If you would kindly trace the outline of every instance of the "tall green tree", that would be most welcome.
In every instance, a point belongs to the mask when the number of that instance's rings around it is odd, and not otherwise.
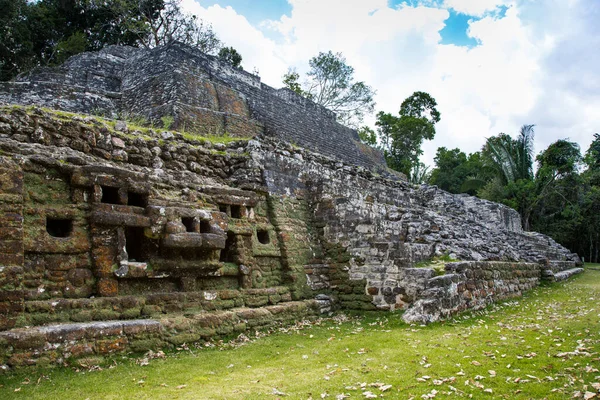
[[[375,148],[378,146],[377,141],[377,136],[375,131],[368,126],[364,126],[360,127],[357,131],[359,138],[361,142]]]
[[[374,99],[375,91],[365,83],[354,79],[354,68],[349,65],[342,53],[335,53],[330,51],[320,53],[309,61],[310,68],[307,74],[305,82],[299,83],[300,75],[292,69],[282,77],[284,86],[320,104],[336,113],[338,121],[349,126],[358,127],[366,115],[371,114],[374,110],[375,103]]]
[[[158,13],[154,12],[143,12],[139,15],[142,22],[142,29],[138,36],[138,41],[141,46],[151,48],[157,46],[164,45],[174,41],[178,41],[195,47],[208,54],[216,55],[221,48],[222,44],[211,25],[198,18],[197,16],[183,12],[180,6],[182,0],[160,0],[163,6]],[[119,0],[122,1],[145,1],[143,0]],[[134,19],[130,18],[127,20],[131,21]],[[155,0],[144,0],[147,1],[157,1]]]
[[[566,140],[559,140],[551,145],[537,156],[538,168],[535,179],[535,192],[529,207],[531,211],[532,228],[546,233],[570,248],[573,244],[572,239],[578,236],[583,221],[582,202],[584,195],[584,180],[577,170],[582,159],[578,145]]]
[[[29,10],[29,6],[26,0],[0,0],[0,35],[0,80],[5,81],[10,79],[18,74],[27,70],[35,65],[35,60],[34,45],[30,28],[26,22]]]
[[[496,174],[502,181],[505,184],[519,180],[529,180],[533,179],[533,153],[534,125],[523,125],[520,130],[517,139],[512,139],[509,135],[502,133],[494,137],[488,138],[482,150],[483,159],[485,164],[496,172]]]
[[[421,148],[423,140],[432,140],[435,135],[435,124],[440,121],[440,116],[435,99],[426,92],[415,92],[402,102],[398,117],[388,113],[378,112],[376,124],[381,146],[384,152],[389,167],[405,174],[410,178],[412,169],[419,163],[419,156],[423,153]]]

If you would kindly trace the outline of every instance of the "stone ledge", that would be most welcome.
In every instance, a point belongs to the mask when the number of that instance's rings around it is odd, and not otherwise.
[[[564,271],[558,272],[554,274],[554,279],[552,279],[556,282],[565,280],[569,278],[574,275],[584,272],[584,268],[573,268]]]
[[[229,335],[282,323],[292,323],[301,319],[316,316],[321,312],[329,310],[328,301],[318,300],[307,300],[290,302],[258,308],[239,308],[226,311],[202,312],[195,315],[170,315],[160,320],[152,319],[59,324],[28,328],[20,328],[0,333],[0,366],[15,367],[44,364],[61,364],[86,356],[101,356],[129,351],[138,352],[161,348],[168,348],[183,344],[215,339]]]

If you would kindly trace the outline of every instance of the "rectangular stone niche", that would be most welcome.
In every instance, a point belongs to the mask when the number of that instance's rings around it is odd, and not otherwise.
[[[191,217],[182,217],[182,223],[185,227],[187,233],[197,232],[196,223],[195,218]]]
[[[269,244],[270,242],[269,232],[266,230],[257,230],[257,238],[260,244]]]
[[[127,205],[132,206],[145,208],[148,204],[148,195],[141,193],[139,193],[128,191],[128,198]]]
[[[225,248],[220,251],[220,262],[235,262],[235,257],[237,253],[235,246],[236,241],[235,236],[232,232],[227,232],[227,238],[225,244]]]
[[[53,237],[62,238],[66,238],[71,236],[73,229],[73,220],[66,218],[62,218],[46,217],[46,230],[49,235]]]
[[[119,193],[119,188],[115,187],[101,185],[102,194],[101,201],[102,203],[113,204],[121,204]]]
[[[144,244],[145,241],[144,228],[138,227],[125,227],[125,238],[126,242],[125,246],[129,261],[144,262],[148,262],[148,256]]]

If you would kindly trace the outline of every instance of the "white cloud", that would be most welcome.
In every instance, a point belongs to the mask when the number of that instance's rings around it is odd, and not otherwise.
[[[185,7],[212,24],[221,38],[242,53],[246,69],[259,68],[263,82],[279,88],[282,74],[291,66],[306,72],[309,59],[321,51],[342,52],[355,70],[357,79],[363,80],[376,89],[377,110],[396,113],[403,99],[416,90],[427,91],[437,99],[442,116],[435,140],[424,145],[424,160],[432,165],[436,147],[460,148],[467,153],[479,150],[487,137],[503,132],[516,134],[520,125],[531,122],[537,125],[536,150],[541,150],[553,141],[566,137],[579,142],[585,152],[594,132],[600,131],[600,54],[596,51],[600,46],[597,23],[600,17],[600,3],[592,3],[588,0],[550,0],[542,2],[498,0],[446,0],[443,5],[389,8],[387,0],[289,0],[292,10],[289,16],[282,16],[278,21],[265,21],[258,27],[252,25],[233,8],[220,6],[202,7],[192,0],[184,0]],[[480,44],[472,48],[440,44],[440,32],[449,16],[448,7],[470,15],[483,17],[470,22],[468,34]],[[500,5],[508,5],[505,16],[488,12]]]
[[[251,71],[256,67],[259,71],[265,83],[277,86],[281,80],[281,76],[287,71],[287,64],[283,56],[279,56],[280,50],[273,40],[267,38],[261,30],[251,25],[245,17],[239,14],[229,6],[224,8],[218,5],[203,7],[194,0],[183,0],[181,5],[184,10],[212,24],[214,30],[222,41],[228,46],[233,46],[243,57],[242,65],[246,70]]]
[[[456,12],[479,17],[483,16],[485,13],[496,10],[500,6],[508,4],[510,2],[507,0],[445,0],[444,4],[446,7],[454,9]]]

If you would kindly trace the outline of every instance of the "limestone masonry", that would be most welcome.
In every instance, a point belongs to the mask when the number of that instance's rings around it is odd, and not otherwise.
[[[148,50],[114,47],[73,57],[60,68],[35,70],[0,88],[0,194],[0,363],[4,368],[34,364],[58,363],[121,351],[142,351],[227,336],[279,323],[287,323],[337,309],[405,310],[405,321],[424,323],[446,318],[463,310],[480,308],[496,300],[520,295],[544,279],[563,279],[578,271],[579,258],[546,236],[522,230],[519,215],[510,208],[473,197],[452,195],[431,186],[414,187],[386,168],[381,153],[359,143],[356,132],[335,122],[335,114],[287,90],[267,87],[256,76],[231,68],[182,44]],[[431,267],[415,268],[415,264],[439,257],[461,260],[446,264],[443,276]],[[161,127],[161,117],[173,117],[172,129],[140,128],[130,121],[145,121]],[[202,138],[209,135],[223,136],[223,140]]]

